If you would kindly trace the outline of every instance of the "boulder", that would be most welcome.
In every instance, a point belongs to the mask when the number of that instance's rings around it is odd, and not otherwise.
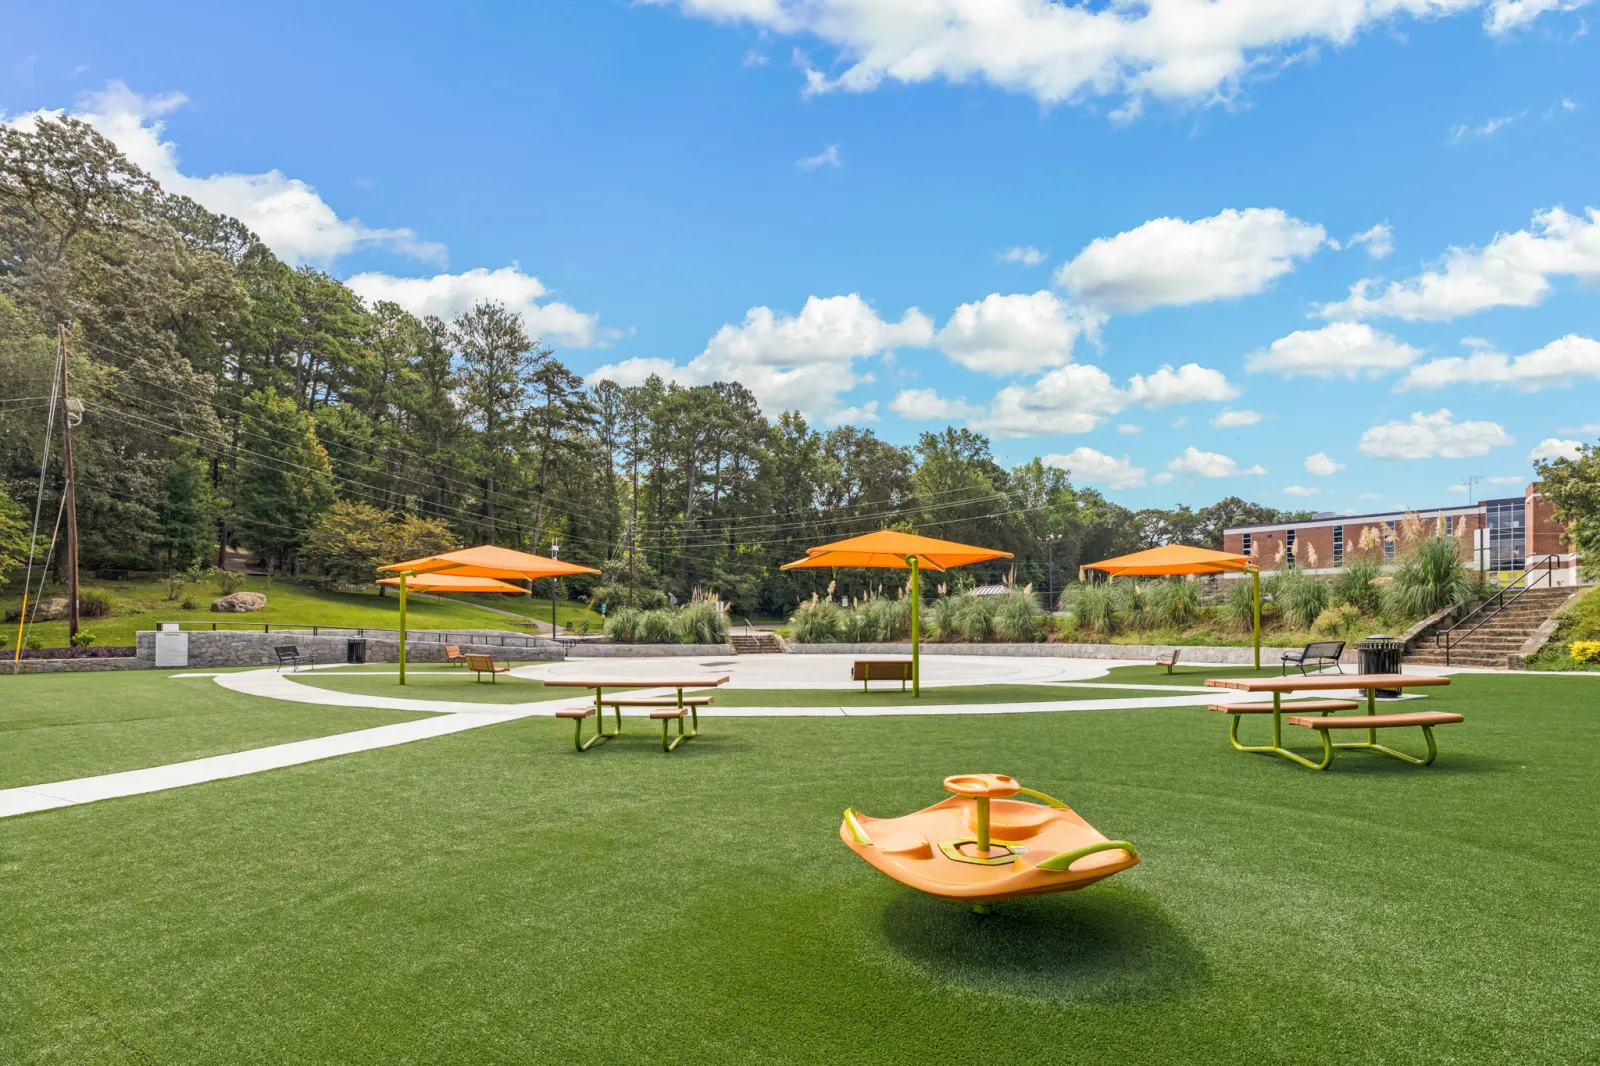
[[[225,612],[240,613],[261,610],[267,606],[267,597],[261,593],[245,591],[239,591],[215,600],[210,604],[210,609],[215,612]]]
[[[28,613],[30,620],[42,622],[66,619],[69,613],[67,598],[50,598],[28,607]],[[22,616],[20,607],[6,610],[5,621],[16,621]]]

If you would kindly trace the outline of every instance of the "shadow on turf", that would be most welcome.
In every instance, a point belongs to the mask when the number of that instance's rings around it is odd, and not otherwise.
[[[1201,953],[1154,902],[1132,891],[1093,888],[1083,892],[997,903],[992,915],[978,916],[966,906],[912,892],[898,896],[886,909],[883,926],[887,939],[903,956],[937,978],[982,991],[1066,1002],[1115,1003],[1167,1000],[1189,993],[1206,982],[1206,967]]]

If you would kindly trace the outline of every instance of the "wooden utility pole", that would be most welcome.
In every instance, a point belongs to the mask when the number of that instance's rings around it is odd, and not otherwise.
[[[65,485],[67,519],[67,533],[66,552],[68,572],[69,641],[78,634],[80,620],[79,609],[78,536],[75,499],[75,479],[71,433],[73,425],[68,388],[69,379],[68,366],[70,359],[66,327],[60,324],[59,333],[63,429],[64,433]]]

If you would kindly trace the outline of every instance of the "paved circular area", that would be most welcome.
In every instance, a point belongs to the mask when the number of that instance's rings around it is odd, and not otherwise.
[[[675,656],[570,658],[563,662],[534,664],[513,668],[513,675],[533,679],[622,678],[655,679],[728,675],[731,679],[724,689],[847,689],[859,684],[850,680],[851,664],[858,659],[900,657],[817,654],[775,654],[746,656],[704,657]],[[1081,681],[1105,676],[1112,667],[1135,664],[1146,660],[1088,659],[1010,656],[941,655],[924,652],[920,661],[922,689],[982,684],[1032,684],[1061,681]]]

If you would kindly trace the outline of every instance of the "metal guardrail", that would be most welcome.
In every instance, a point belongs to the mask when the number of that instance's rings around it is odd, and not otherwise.
[[[308,633],[313,636],[326,635],[340,635],[356,638],[399,639],[399,630],[314,624],[222,622],[157,622],[158,631],[168,626],[177,626],[180,631],[236,631],[272,633]],[[451,644],[469,644],[517,648],[530,648],[548,646],[552,639],[533,635],[487,630],[464,631],[412,630],[406,632],[408,642]]]
[[[1435,647],[1443,647],[1446,665],[1450,665],[1451,650],[1469,638],[1482,627],[1515,603],[1527,592],[1543,583],[1548,587],[1555,587],[1554,577],[1558,567],[1559,556],[1552,554],[1544,557],[1542,563],[1536,564],[1531,560],[1527,561],[1521,574],[1513,583],[1502,588],[1448,629],[1434,634]],[[1475,617],[1491,607],[1494,607],[1463,634],[1453,636]],[[1537,567],[1542,567],[1537,578],[1532,577]],[[1515,591],[1508,599],[1506,594]]]

